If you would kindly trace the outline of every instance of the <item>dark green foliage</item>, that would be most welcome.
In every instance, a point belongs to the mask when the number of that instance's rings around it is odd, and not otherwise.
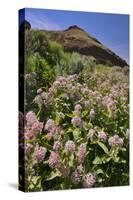
[[[36,63],[35,71],[37,74],[36,80],[37,82],[37,88],[45,87],[47,89],[54,80],[55,78],[55,69],[49,65],[45,59],[38,57],[36,59],[35,65]]]

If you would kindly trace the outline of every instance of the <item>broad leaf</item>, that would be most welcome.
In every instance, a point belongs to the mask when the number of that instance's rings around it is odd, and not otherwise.
[[[96,172],[96,174],[104,174],[104,173],[102,169],[98,169]]]
[[[102,164],[102,159],[101,158],[97,156],[93,161],[93,164]]]
[[[105,144],[102,144],[104,143],[97,141],[99,142],[97,142],[99,146],[103,149],[103,150],[107,155],[109,153],[108,149]]]
[[[52,171],[49,176],[45,179],[47,181],[52,180],[57,177],[60,177],[61,175],[61,174],[57,169],[56,171]]]

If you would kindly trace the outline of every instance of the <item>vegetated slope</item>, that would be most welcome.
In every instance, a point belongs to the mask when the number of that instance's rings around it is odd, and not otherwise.
[[[113,65],[117,65],[122,67],[128,65],[126,61],[125,60],[121,58],[112,51],[106,47],[100,42],[96,39],[87,33],[87,32],[75,25],[73,26],[71,26],[67,29],[63,31],[50,31],[42,30],[46,32],[47,32],[50,39],[59,43],[63,46],[65,50],[72,52],[74,51],[84,55],[94,56],[96,59],[98,64],[99,63],[105,64],[107,63]]]

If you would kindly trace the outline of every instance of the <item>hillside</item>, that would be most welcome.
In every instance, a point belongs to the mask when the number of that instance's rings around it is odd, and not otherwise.
[[[97,60],[98,63],[104,63],[102,64],[108,63],[112,65],[117,65],[122,67],[128,65],[125,60],[124,60],[117,55],[112,51],[106,47],[100,42],[78,26],[74,25],[75,26],[71,26],[67,29],[62,31],[51,31],[41,30],[47,32],[50,39],[59,43],[63,46],[65,50],[72,52],[75,51],[81,54],[85,55],[94,56]]]

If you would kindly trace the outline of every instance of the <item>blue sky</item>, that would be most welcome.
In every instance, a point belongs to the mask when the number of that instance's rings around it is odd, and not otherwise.
[[[112,50],[118,55],[123,58],[129,63],[129,16],[127,15],[117,14],[95,13],[89,12],[67,11],[52,10],[40,9],[31,9],[29,8],[25,10],[25,19],[30,22],[32,28],[44,29],[51,30],[61,30],[65,29],[69,26],[73,25],[77,25],[85,30],[91,35],[99,40],[99,41]]]

